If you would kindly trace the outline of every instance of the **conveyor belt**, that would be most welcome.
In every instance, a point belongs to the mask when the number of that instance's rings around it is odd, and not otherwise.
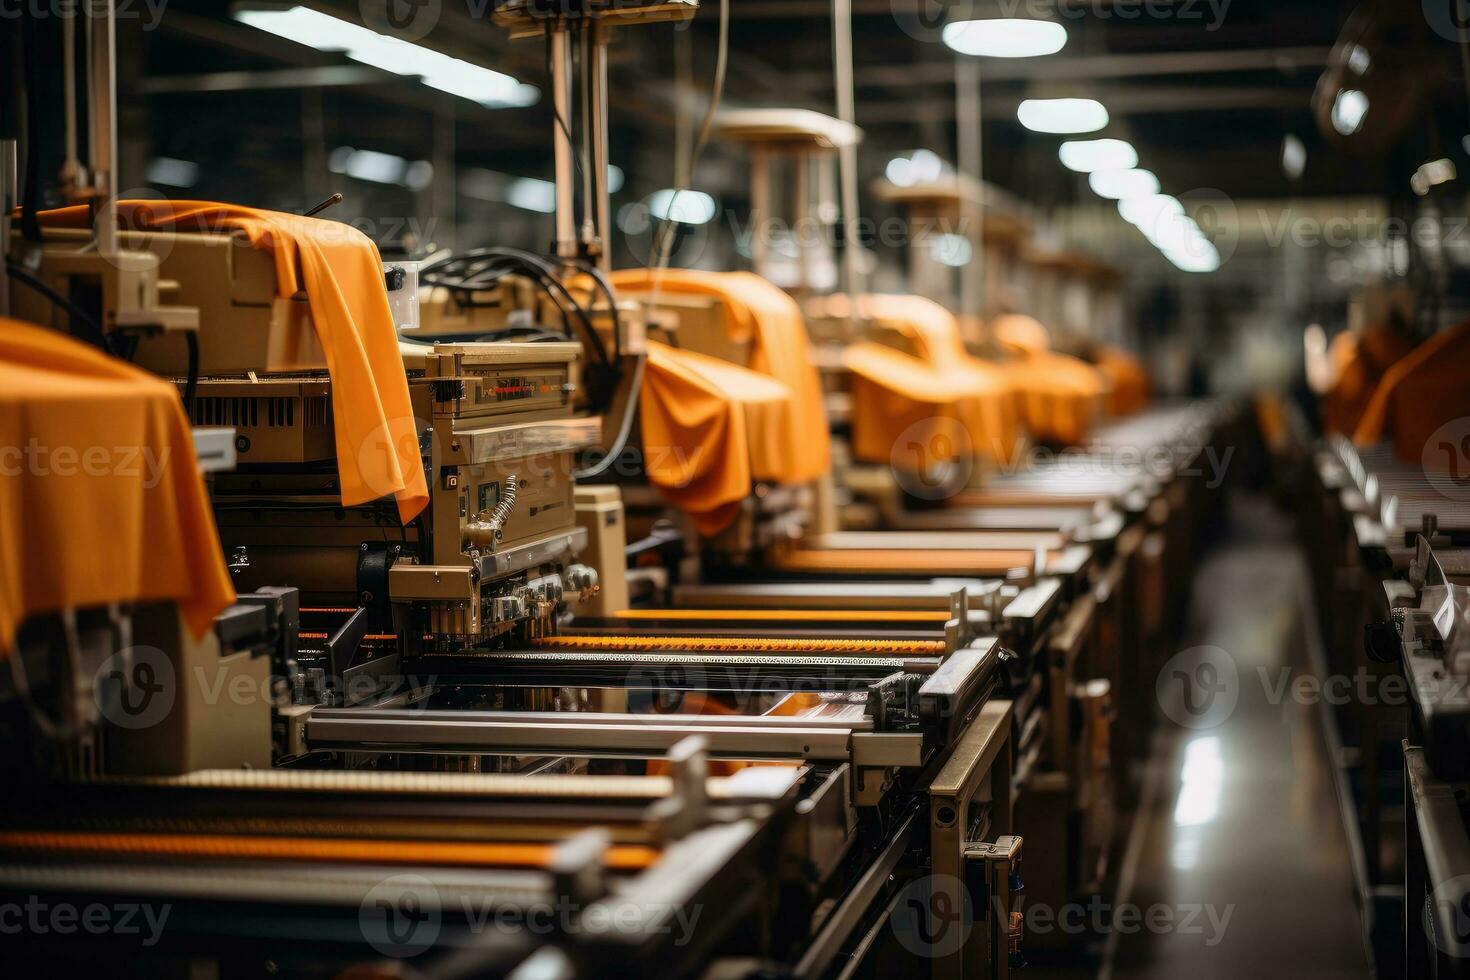
[[[548,868],[556,847],[550,844],[492,843],[453,841],[379,840],[343,838],[291,837],[179,834],[63,833],[46,831],[0,831],[0,851],[24,855],[45,854],[59,856],[158,857],[218,860],[307,861],[404,865],[433,865],[471,867]],[[615,845],[608,848],[606,862],[610,869],[629,871],[647,868],[658,859],[657,849],[635,845]]]
[[[944,640],[897,640],[674,636],[560,635],[532,640],[535,647],[568,651],[680,651],[740,654],[749,653],[810,653],[904,655],[942,655],[947,651]]]

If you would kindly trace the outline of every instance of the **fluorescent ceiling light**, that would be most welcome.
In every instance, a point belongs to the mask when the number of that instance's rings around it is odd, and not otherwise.
[[[1220,257],[1214,246],[1205,241],[1202,247],[1165,251],[1164,256],[1181,271],[1196,273],[1213,273],[1220,268]]]
[[[969,240],[965,236],[953,233],[946,233],[938,236],[933,245],[934,258],[943,265],[956,268],[965,266],[970,262],[973,255],[973,248]]]
[[[234,18],[245,24],[321,51],[345,53],[350,59],[397,74],[419,78],[425,85],[492,108],[528,106],[539,100],[539,90],[507,74],[455,58],[432,49],[378,33],[359,25],[301,5],[286,9],[239,9],[234,12]]]
[[[664,189],[655,192],[648,198],[647,208],[655,218],[693,225],[705,224],[714,218],[717,209],[714,199],[708,194],[693,190]]]
[[[1091,173],[1089,183],[1093,191],[1102,197],[1117,200],[1156,195],[1160,190],[1160,185],[1156,176],[1149,171],[1137,168],[1121,170],[1102,170]]]
[[[1304,142],[1296,135],[1290,133],[1284,136],[1282,144],[1282,165],[1284,173],[1292,180],[1300,179],[1304,171],[1307,160],[1307,152]]]
[[[544,213],[553,213],[556,209],[556,188],[553,182],[537,178],[521,177],[511,181],[506,189],[505,202],[521,209]]]
[[[942,33],[943,42],[957,52],[965,55],[1007,58],[1019,58],[1049,55],[1060,51],[1067,43],[1067,32],[1061,24],[1044,20],[1013,18],[995,18],[989,19],[956,21],[946,24]]]
[[[161,184],[176,187],[186,188],[193,187],[197,182],[200,168],[197,163],[169,157],[156,157],[148,163],[145,173],[145,178],[149,184]]]
[[[1166,216],[1184,215],[1183,205],[1174,197],[1162,193],[1148,196],[1121,199],[1118,203],[1118,209],[1121,216],[1132,225],[1142,228],[1153,225]]]
[[[1115,139],[1096,139],[1092,140],[1075,140],[1062,143],[1059,149],[1060,160],[1067,168],[1080,173],[1090,173],[1100,170],[1124,170],[1136,167],[1139,161],[1137,151],[1126,141]]]
[[[1024,127],[1034,132],[1054,134],[1066,134],[1094,132],[1103,128],[1108,124],[1109,118],[1106,108],[1096,100],[1072,98],[1057,99],[1026,99],[1018,107],[1018,119]]]
[[[1369,108],[1369,98],[1360,90],[1346,89],[1338,92],[1331,111],[1332,126],[1342,135],[1349,136],[1357,132]]]
[[[936,182],[944,175],[944,164],[940,157],[929,149],[919,149],[907,156],[899,156],[890,160],[885,169],[885,175],[889,181],[897,186],[906,187]]]

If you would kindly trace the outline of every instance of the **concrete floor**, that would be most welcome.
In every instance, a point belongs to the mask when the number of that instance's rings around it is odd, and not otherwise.
[[[1298,704],[1282,693],[1284,681],[1304,669],[1306,569],[1283,516],[1258,498],[1236,500],[1230,528],[1199,569],[1183,652],[1185,670],[1218,687],[1228,703],[1229,664],[1235,669],[1233,710],[1213,709],[1200,719],[1172,711],[1192,725],[1170,725],[1157,736],[1151,769],[1122,863],[1116,904],[1133,922],[1117,917],[1083,967],[1037,969],[1036,976],[1101,976],[1113,980],[1368,976],[1347,848],[1326,762],[1316,706]],[[1201,656],[1213,661],[1214,674],[1197,674]]]

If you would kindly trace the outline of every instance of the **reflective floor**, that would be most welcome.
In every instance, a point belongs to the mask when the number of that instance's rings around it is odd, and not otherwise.
[[[1316,706],[1294,702],[1289,683],[1306,662],[1303,628],[1306,571],[1285,519],[1262,500],[1236,500],[1229,531],[1199,567],[1186,642],[1165,670],[1164,698],[1179,680],[1178,700],[1164,708],[1177,723],[1158,736],[1148,779],[1122,862],[1113,922],[1085,968],[1064,974],[1125,978],[1355,977],[1369,974],[1353,892],[1350,858],[1331,784]],[[1036,974],[1056,977],[1063,972],[1043,967]]]

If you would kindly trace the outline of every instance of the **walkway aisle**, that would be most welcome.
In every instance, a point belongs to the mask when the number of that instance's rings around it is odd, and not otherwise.
[[[1306,571],[1285,518],[1262,499],[1243,496],[1233,504],[1232,526],[1198,571],[1185,647],[1166,669],[1165,690],[1191,699],[1194,715],[1174,701],[1170,714],[1190,724],[1170,727],[1157,741],[1151,781],[1125,863],[1120,908],[1137,907],[1145,926],[1135,931],[1114,930],[1103,957],[1103,977],[1211,980],[1368,976],[1352,889],[1350,861],[1326,763],[1315,706],[1294,703],[1287,681],[1306,664],[1301,598],[1307,591]]]

